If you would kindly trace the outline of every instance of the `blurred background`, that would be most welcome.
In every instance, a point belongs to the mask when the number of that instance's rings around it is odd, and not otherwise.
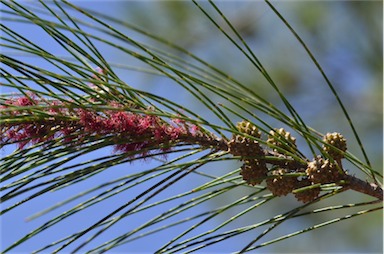
[[[383,167],[383,26],[383,1],[280,1],[273,4],[302,38],[318,61],[341,97],[356,127],[374,168],[380,171]],[[336,131],[341,133],[348,139],[348,149],[363,161],[363,157],[346,119],[326,83],[302,47],[285,26],[263,1],[218,1],[218,6],[246,41],[282,91],[308,125],[323,133]],[[256,91],[279,108],[286,111],[278,96],[244,56],[192,3],[184,1],[99,1],[91,3],[84,1],[73,1],[78,6],[97,11],[135,25],[149,32],[165,38],[195,54]],[[348,220],[315,230],[263,248],[256,253],[298,253],[302,252],[331,253],[341,252],[350,253],[381,253],[383,249],[383,217],[381,211]],[[127,171],[153,167],[154,162],[135,163],[117,166],[104,173],[69,188],[35,200],[2,217],[2,246],[7,246],[42,223],[50,214],[29,222],[24,220],[35,213],[88,188],[124,175]],[[115,71],[127,84],[168,98],[187,107],[204,116],[207,110],[187,93],[167,79],[117,67]],[[42,242],[49,243],[95,221],[120,204],[122,199],[129,200],[129,193],[106,201],[101,206],[96,206],[44,233],[15,250],[27,253],[41,246]],[[247,225],[264,220],[296,206],[297,202],[291,196],[276,199],[263,209],[256,209],[237,220],[238,226]],[[271,239],[342,215],[336,211],[316,216],[308,216],[292,220],[270,235]],[[153,246],[161,246],[164,235],[160,233],[114,249],[111,253],[149,253]],[[242,236],[211,246],[200,253],[216,252],[226,253],[238,250],[260,233],[251,231]],[[61,53],[55,44],[43,39],[44,34],[37,27],[18,23],[11,26],[51,52]],[[126,228],[141,224],[156,215],[156,211],[149,210],[140,213],[113,228],[110,235],[122,234]],[[193,210],[197,213],[215,208],[241,196],[248,190],[237,190],[232,193],[215,198]],[[99,50],[108,61],[125,65],[137,64],[115,50],[100,43]],[[347,192],[327,201],[329,205],[362,202],[371,198],[352,192]],[[221,175],[237,168],[239,164],[222,162],[207,166],[206,170]],[[237,211],[221,215],[202,227],[203,231],[211,228],[234,215]],[[132,33],[132,38],[151,45],[153,41]],[[187,190],[200,182],[179,185],[177,192]],[[53,213],[58,214],[78,203],[71,203]],[[361,173],[351,168],[349,172],[365,178]],[[273,119],[266,119],[273,125],[280,127],[278,122]],[[169,231],[171,235],[181,231],[177,227]],[[108,240],[108,236],[100,236],[99,243]],[[2,153],[7,154],[14,148],[7,147]],[[198,2],[209,10],[208,2]],[[211,98],[218,103],[224,103],[221,98]],[[166,211],[172,204],[158,207]],[[194,215],[183,212],[180,217]],[[99,156],[104,151],[87,156]],[[167,197],[165,193],[157,199]],[[234,123],[240,119],[233,118]],[[124,27],[120,32],[125,33]]]

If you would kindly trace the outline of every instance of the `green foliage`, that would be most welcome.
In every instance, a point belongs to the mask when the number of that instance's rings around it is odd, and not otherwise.
[[[50,239],[38,246],[34,245],[36,252],[86,251],[101,252],[118,249],[133,243],[140,243],[144,250],[171,253],[213,250],[220,244],[237,242],[231,251],[244,252],[268,246],[283,240],[341,221],[352,221],[361,215],[373,216],[372,212],[382,210],[382,202],[376,198],[367,200],[358,195],[348,196],[340,183],[321,183],[294,189],[294,194],[321,189],[320,197],[303,204],[287,197],[276,197],[267,186],[259,183],[249,186],[242,178],[239,160],[247,160],[241,155],[219,147],[237,135],[286,156],[303,166],[320,154],[333,163],[334,159],[326,151],[336,148],[324,149],[323,134],[310,126],[292,101],[287,87],[280,84],[249,43],[244,35],[253,36],[251,30],[234,25],[224,3],[204,2],[183,3],[175,2],[158,3],[179,19],[179,7],[191,20],[200,19],[221,37],[215,41],[228,43],[245,59],[247,66],[262,84],[256,87],[249,85],[248,78],[239,79],[217,64],[212,64],[192,52],[196,43],[181,41],[182,47],[173,42],[172,35],[168,38],[138,27],[129,22],[86,9],[67,1],[33,4],[2,1],[2,29],[1,78],[4,89],[0,97],[1,111],[2,148],[7,152],[0,162],[2,202],[2,215],[6,218],[31,203],[40,200],[49,207],[30,216],[28,221],[45,220],[2,251],[11,252],[31,242],[40,242],[40,235],[47,235],[62,224],[85,219],[87,223],[79,223],[59,239]],[[80,128],[69,136],[57,135],[57,127],[72,126],[81,119],[78,112],[94,112],[105,120],[117,112],[138,116],[150,116],[157,121],[150,130],[163,126],[181,128],[185,135],[176,136],[170,143],[157,141],[154,137],[135,135],[125,136],[120,132],[91,132],[86,128]],[[381,187],[382,173],[373,167],[354,122],[336,89],[309,48],[291,25],[269,1],[262,5],[269,10],[268,14],[278,17],[305,51],[323,78],[351,131],[349,140],[356,143],[362,159],[348,150],[343,154],[346,165],[375,184]],[[39,140],[27,135],[27,140],[9,138],[9,130],[31,123],[46,127],[53,116],[54,122]],[[49,41],[33,41],[25,31],[19,31],[18,27],[38,26]],[[146,141],[151,145],[113,153],[112,147],[121,144]],[[158,82],[147,89],[131,82],[135,81],[125,74],[145,76],[147,83]],[[269,171],[292,178],[305,176],[305,172],[288,172],[274,167]],[[271,137],[271,130],[284,127],[290,131],[289,138],[284,137],[288,132]],[[112,61],[105,52],[116,52],[124,62]],[[27,98],[39,102],[32,105],[18,102],[17,98]],[[186,139],[193,125],[199,131],[195,138]],[[245,131],[235,125],[238,120],[253,128]],[[33,141],[31,145],[15,149],[15,143]],[[278,164],[279,159],[271,155],[268,162]],[[60,200],[49,200],[53,192]],[[293,226],[298,220],[310,222]],[[123,227],[117,233],[112,230],[119,225]],[[52,114],[50,110],[62,110],[60,114]],[[294,145],[283,145],[293,141],[301,141]],[[178,98],[186,94],[189,101]],[[275,140],[267,143],[268,135]],[[180,27],[189,26],[184,20]],[[45,43],[55,45],[46,48]]]

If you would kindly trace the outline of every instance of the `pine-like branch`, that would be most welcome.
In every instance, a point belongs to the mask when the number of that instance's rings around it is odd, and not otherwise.
[[[99,111],[87,107],[79,108],[57,101],[38,99],[33,94],[29,97],[21,97],[12,99],[5,102],[1,110],[1,116],[6,118],[1,128],[1,146],[10,143],[18,143],[21,150],[29,143],[42,143],[60,137],[66,142],[70,143],[75,136],[78,141],[90,136],[109,137],[115,144],[115,150],[120,152],[147,155],[150,151],[158,149],[168,150],[177,145],[197,145],[204,149],[211,149],[215,151],[223,151],[238,157],[244,163],[241,173],[246,183],[252,185],[259,184],[265,180],[270,191],[278,197],[293,192],[300,201],[308,202],[317,198],[321,189],[321,184],[335,183],[346,189],[351,189],[383,200],[383,192],[382,188],[374,184],[366,182],[347,174],[342,167],[341,160],[346,149],[346,140],[339,134],[335,133],[326,135],[324,139],[331,146],[323,146],[324,151],[334,160],[324,159],[320,156],[311,161],[293,157],[297,149],[294,138],[283,129],[273,130],[264,146],[260,145],[261,135],[256,126],[244,121],[237,124],[237,128],[240,134],[234,134],[231,139],[218,138],[214,134],[200,131],[199,127],[184,120],[176,118],[169,123],[150,110],[139,113],[125,111],[129,108],[116,102],[109,102],[107,110]],[[296,189],[302,189],[309,186],[308,190],[297,192]],[[96,103],[93,99],[89,103]],[[37,107],[40,111],[33,111]]]

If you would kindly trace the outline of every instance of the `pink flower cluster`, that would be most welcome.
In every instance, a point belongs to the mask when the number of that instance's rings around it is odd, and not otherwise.
[[[162,120],[160,117],[152,115],[145,115],[121,111],[111,111],[100,114],[89,110],[79,109],[78,112],[80,125],[84,128],[85,133],[96,135],[113,135],[119,143],[115,145],[115,150],[124,152],[139,151],[147,148],[150,149],[162,147],[162,149],[167,149],[170,144],[180,142],[183,136],[192,136],[196,135],[196,127],[183,123],[173,124],[169,124]]]
[[[21,116],[27,116],[25,121],[6,123],[1,126],[1,145],[12,143],[17,143],[20,149],[24,148],[28,144],[34,144],[51,140],[61,137],[66,143],[77,142],[83,138],[93,136],[99,136],[112,138],[115,141],[114,150],[126,153],[130,152],[147,153],[151,150],[158,149],[167,150],[174,144],[187,140],[195,136],[199,132],[197,127],[179,119],[174,119],[170,124],[158,116],[147,114],[141,114],[123,111],[122,106],[116,103],[112,103],[108,106],[113,106],[116,110],[99,111],[97,112],[92,109],[82,108],[71,108],[60,102],[43,100],[30,97],[22,97],[6,101],[0,108],[0,115]],[[40,104],[45,112],[32,120],[28,120],[30,116],[34,117],[37,113],[28,110],[28,106],[35,106]],[[26,108],[20,110],[15,107],[25,106]],[[16,110],[11,110],[14,106]]]
[[[32,124],[25,122],[14,124],[1,123],[1,136],[0,143],[2,144],[6,142],[18,142],[19,147],[23,148],[28,142],[35,143],[41,142],[42,137],[46,137],[47,131],[45,128],[41,128],[41,126]],[[6,110],[15,107],[26,107],[30,106],[37,105],[37,103],[33,96],[27,97],[26,96],[13,99],[5,100],[4,105],[0,105],[0,110],[1,115],[8,115],[16,118],[16,117],[29,114],[24,110]]]

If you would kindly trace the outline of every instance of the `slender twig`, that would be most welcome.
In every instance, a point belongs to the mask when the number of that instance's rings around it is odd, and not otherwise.
[[[230,139],[218,138],[214,134],[200,131],[199,127],[180,119],[175,119],[170,124],[158,116],[131,112],[119,111],[120,104],[114,103],[110,105],[116,107],[114,111],[108,110],[98,112],[91,109],[82,108],[76,109],[68,105],[50,102],[44,107],[38,108],[44,102],[38,99],[32,98],[22,97],[8,101],[2,108],[2,116],[12,116],[12,118],[6,118],[0,130],[4,138],[0,141],[1,146],[8,143],[19,143],[19,147],[23,148],[29,143],[37,143],[51,140],[60,136],[67,139],[76,136],[109,136],[115,139],[115,150],[126,153],[127,152],[147,153],[155,149],[169,149],[177,145],[196,145],[204,149],[210,149],[214,151],[223,151],[238,157],[245,163],[242,171],[243,178],[247,183],[252,185],[260,183],[266,179],[273,179],[267,181],[269,189],[276,195],[284,195],[294,190],[311,184],[338,183],[347,189],[351,189],[383,200],[383,189],[375,184],[367,182],[346,173],[342,167],[341,158],[336,151],[326,147],[327,151],[335,156],[335,166],[330,162],[319,157],[314,162],[296,159],[292,156],[296,149],[295,140],[281,128],[279,133],[273,131],[274,135],[267,140],[276,149],[263,148],[257,140],[261,141],[257,127],[245,121],[238,123],[239,132],[245,131],[246,137],[235,135]],[[283,181],[277,184],[287,184],[287,178],[291,183],[285,192],[282,186],[273,187],[275,181]],[[306,182],[294,180],[299,176],[312,180]],[[306,202],[318,196],[317,190],[312,198],[299,199]],[[311,173],[308,168],[315,166],[315,174]],[[283,169],[278,172],[272,170],[277,167]],[[268,173],[267,165],[273,173]],[[285,136],[290,138],[284,143]],[[339,135],[329,135],[328,137],[336,137]],[[243,131],[244,125],[248,129]],[[250,134],[255,135],[254,140]],[[317,163],[321,168],[317,169]],[[336,168],[334,173],[332,168]],[[314,186],[309,187],[314,190]]]

